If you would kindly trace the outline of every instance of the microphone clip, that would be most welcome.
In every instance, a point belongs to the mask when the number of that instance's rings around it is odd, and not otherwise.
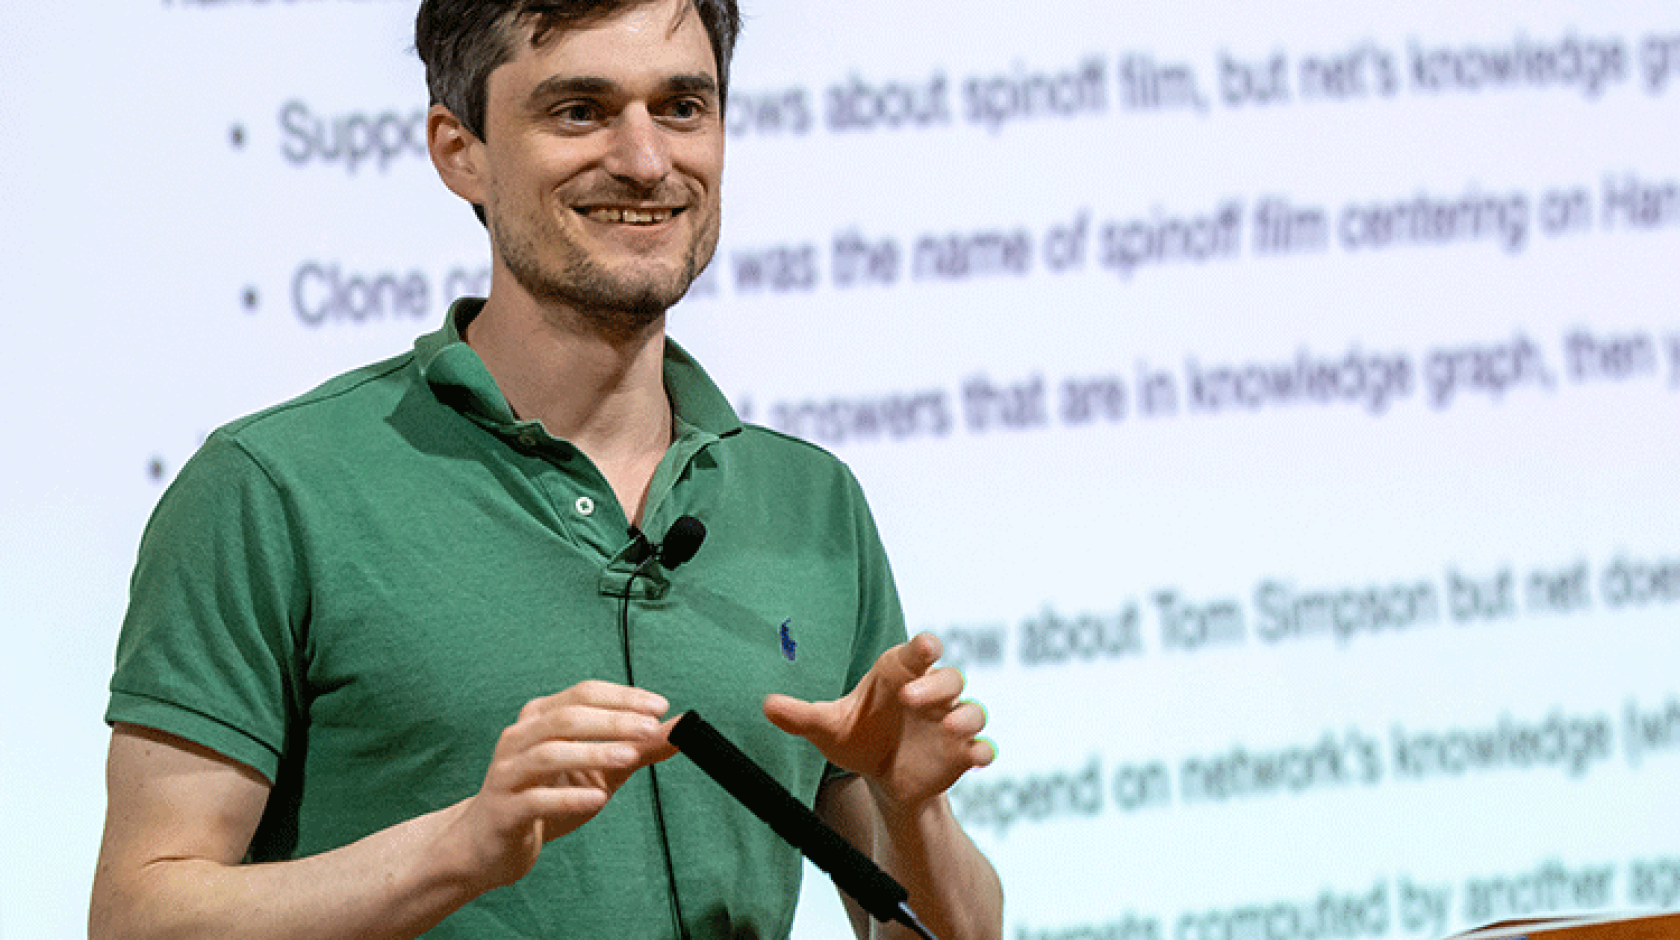
[[[626,552],[625,559],[631,564],[639,567],[659,554],[659,546],[649,540],[645,534],[635,524],[628,526],[628,533],[631,543]]]

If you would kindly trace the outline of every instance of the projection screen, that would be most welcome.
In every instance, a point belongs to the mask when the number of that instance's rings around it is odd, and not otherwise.
[[[1680,12],[1661,2],[1157,3],[747,0],[732,88],[722,245],[670,324],[747,419],[812,440],[849,463],[869,494],[913,629],[935,632],[988,712],[1000,758],[950,792],[953,809],[1002,876],[1011,940],[1428,939],[1509,916],[1680,907],[1680,499]],[[362,363],[398,353],[488,279],[485,233],[425,158],[421,69],[411,50],[414,0],[154,0],[103,6],[12,3],[0,12],[4,280],[9,300],[6,518],[0,579],[7,611],[0,746],[0,937],[79,935],[103,817],[104,694],[139,532],[164,486],[211,429]],[[837,937],[845,923],[826,877],[809,869],[795,937]]]

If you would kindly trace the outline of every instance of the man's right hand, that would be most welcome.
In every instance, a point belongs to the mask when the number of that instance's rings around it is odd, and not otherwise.
[[[441,836],[469,880],[486,879],[483,890],[517,881],[533,867],[544,844],[576,829],[594,817],[633,772],[677,753],[667,736],[674,721],[661,722],[670,705],[662,696],[640,689],[589,679],[555,695],[527,702],[515,723],[502,731],[480,792],[455,808],[455,817]]]

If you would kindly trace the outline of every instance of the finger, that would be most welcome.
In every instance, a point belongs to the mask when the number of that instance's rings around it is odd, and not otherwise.
[[[632,739],[656,733],[658,719],[669,710],[669,704],[662,696],[642,689],[596,680],[586,680],[553,695],[531,700],[522,707],[517,720],[504,734],[505,744],[522,749],[546,738],[570,738],[594,740]]]
[[[979,703],[970,700],[958,703],[942,720],[941,724],[947,731],[966,737],[973,737],[983,730],[987,721],[987,715],[983,706]]]
[[[500,788],[511,791],[548,786],[560,779],[571,785],[604,785],[608,775],[624,775],[640,766],[643,761],[642,750],[633,745],[621,742],[592,742],[550,741],[510,755],[497,762],[491,773]]]
[[[662,739],[659,720],[646,714],[583,706],[566,706],[543,710],[535,710],[505,730],[497,748],[500,753],[516,753],[537,747],[547,742],[581,742],[620,743],[639,746],[659,744]]]
[[[949,666],[943,666],[932,670],[925,675],[907,684],[900,693],[904,702],[913,707],[940,706],[951,707],[961,694],[965,685],[965,680],[960,670]]]
[[[913,677],[922,675],[936,662],[942,653],[942,645],[936,636],[929,632],[923,632],[889,651],[888,655],[896,653],[897,662]]]
[[[543,736],[609,738],[650,734],[669,707],[663,697],[649,691],[588,679],[556,694],[527,701],[514,724],[528,734]]]
[[[776,727],[788,733],[804,736],[827,731],[830,722],[829,709],[824,707],[826,703],[814,703],[773,692],[765,698],[762,708],[765,715]]]
[[[569,708],[540,714],[516,723],[504,733],[503,746],[511,750],[526,750],[550,741],[636,744],[658,737],[660,723],[654,718],[644,715],[589,708]]]
[[[522,794],[524,809],[530,816],[550,818],[593,815],[605,807],[612,795],[603,787],[555,786],[543,788],[533,788]]]
[[[984,767],[989,765],[997,758],[997,748],[994,742],[987,738],[977,738],[968,745],[967,752],[971,767]]]
[[[484,806],[492,826],[502,831],[522,829],[534,820],[545,819],[560,822],[563,817],[573,817],[569,825],[562,823],[558,829],[575,829],[580,817],[591,817],[606,805],[612,795],[603,787],[585,783],[581,785],[555,785],[528,788],[508,794],[490,794],[493,806]]]
[[[545,709],[570,705],[590,706],[604,709],[644,714],[657,718],[669,712],[669,703],[663,696],[645,689],[597,680],[585,680],[551,696],[528,703]]]

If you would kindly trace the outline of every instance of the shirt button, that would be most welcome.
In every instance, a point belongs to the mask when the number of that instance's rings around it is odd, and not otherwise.
[[[580,515],[587,517],[592,515],[595,510],[595,503],[593,499],[587,496],[581,496],[576,499],[575,506],[576,512]]]
[[[529,448],[534,448],[538,443],[538,437],[532,432],[526,431],[519,434],[517,438],[518,442],[523,446]]]

